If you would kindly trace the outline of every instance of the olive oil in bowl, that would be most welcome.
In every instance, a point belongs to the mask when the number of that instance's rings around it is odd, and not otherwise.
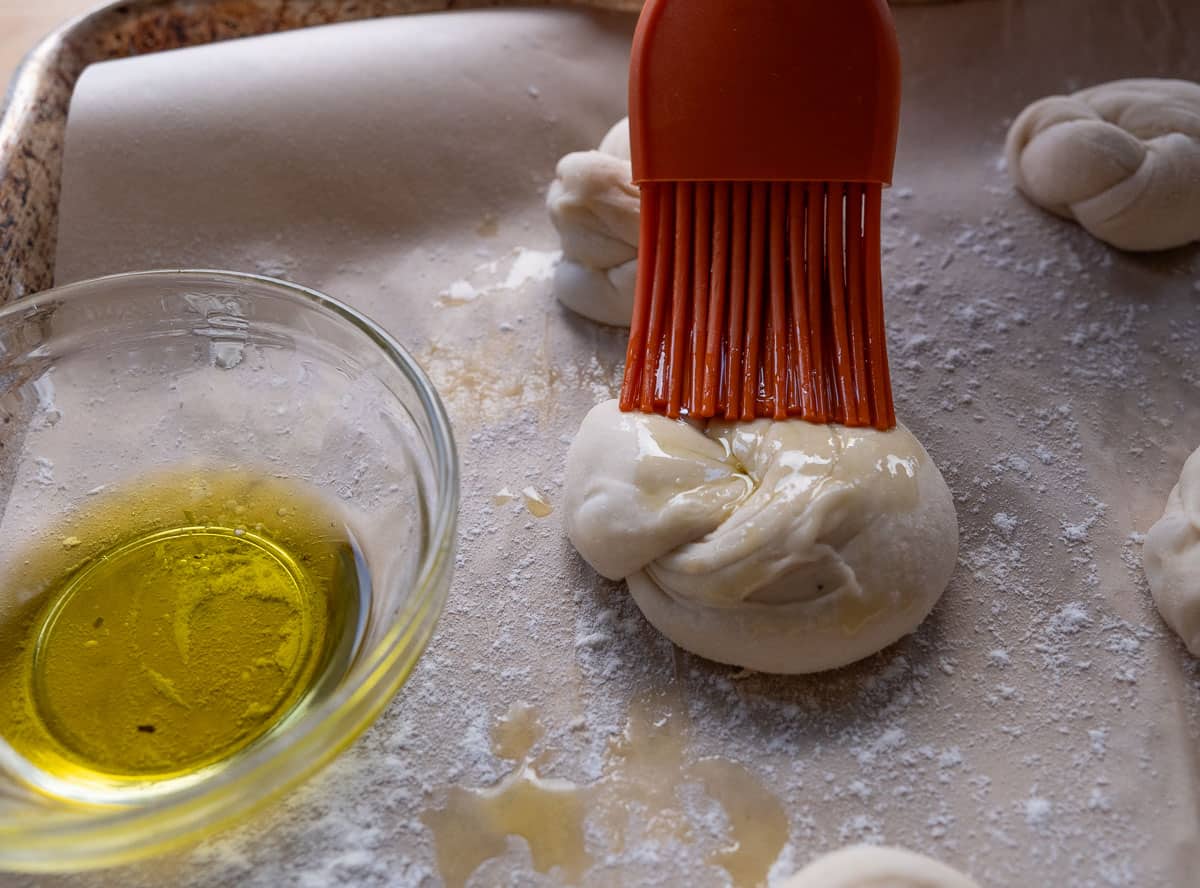
[[[218,767],[335,685],[348,667],[361,634],[370,594],[370,580],[353,534],[331,505],[295,483],[245,474],[192,471],[157,476],[83,510],[64,524],[62,535],[35,548],[20,571],[23,583],[43,587],[22,613],[0,623],[0,736],[26,766],[21,776],[38,789],[87,801],[112,802],[165,790]]]

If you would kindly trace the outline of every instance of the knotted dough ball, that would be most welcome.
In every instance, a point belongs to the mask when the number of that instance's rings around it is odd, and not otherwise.
[[[946,865],[920,854],[898,848],[858,845],[845,848],[823,856],[783,883],[782,888],[980,888],[973,880]]]
[[[569,154],[560,161],[547,200],[549,212],[562,240],[563,259],[555,271],[554,290],[557,297],[570,310],[599,322],[616,326],[629,326],[632,315],[636,280],[640,203],[640,190],[633,184],[628,120],[624,119],[612,128],[597,150]]]
[[[1007,165],[1016,187],[1038,205],[1065,218],[1074,219],[1096,237],[1120,249],[1143,251],[1168,249],[1200,240],[1200,84],[1174,80],[1141,79],[1112,82],[1073,94],[1042,99],[1027,108],[1012,125],[1007,138]]]
[[[1182,638],[1192,656],[1200,657],[1200,449],[1186,460],[1178,483],[1169,495],[1163,516],[1148,532],[1143,547],[1143,564],[1157,608],[1165,621]]]
[[[952,497],[938,469],[915,437],[903,427],[883,432],[799,421],[695,422],[621,411],[614,400],[597,405],[586,417],[568,452],[564,516],[569,538],[584,559],[606,578],[627,580],[630,592],[649,622],[679,646],[710,659],[768,673],[806,673],[835,668],[870,655],[915,630],[943,593],[955,566],[959,534]]]

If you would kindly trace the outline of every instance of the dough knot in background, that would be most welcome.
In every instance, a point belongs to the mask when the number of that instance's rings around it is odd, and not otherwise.
[[[1143,251],[1169,249],[1200,240],[1200,85],[1185,81],[1145,79],[1116,81],[1066,96],[1049,97],[1032,104],[1018,117],[1009,131],[1006,149],[1008,169],[1018,189],[1038,205],[1065,218],[1074,219],[1096,237],[1120,249]]]
[[[858,845],[832,852],[820,858],[782,884],[782,888],[980,888],[974,881],[948,866],[923,855],[899,848]]]
[[[1184,641],[1192,656],[1200,657],[1200,450],[1196,450],[1186,461],[1178,483],[1170,493],[1163,516],[1148,532],[1143,548],[1143,564],[1156,605],[1165,621]]]
[[[709,659],[766,672],[803,673],[836,668],[872,654],[914,630],[938,601],[955,567],[959,532],[952,497],[938,469],[915,437],[902,426],[888,432],[812,424],[798,420],[703,424],[638,413],[622,413],[614,400],[597,405],[585,419],[568,452],[565,514],[568,536],[585,560],[606,578],[627,580],[631,594],[649,621],[676,644]]]
[[[599,322],[616,326],[628,326],[632,316],[636,277],[640,203],[640,190],[632,184],[628,119],[624,119],[612,128],[597,150],[571,153],[558,162],[557,176],[548,193],[547,203],[551,218],[560,235],[564,256],[556,271],[554,287],[558,299],[572,311]]]

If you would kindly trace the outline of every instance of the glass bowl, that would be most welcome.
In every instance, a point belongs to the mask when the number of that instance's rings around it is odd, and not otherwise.
[[[38,771],[0,736],[0,870],[51,871],[124,863],[195,841],[250,814],[330,761],[372,722],[403,684],[428,641],[446,598],[453,562],[459,479],[455,448],[445,408],[423,371],[388,333],[354,310],[313,290],[261,277],[216,271],[158,271],[111,276],[54,289],[0,307],[0,628],[36,607],[54,590],[15,579],[31,545],[44,544],[92,500],[159,472],[248,471],[298,484],[338,509],[371,579],[342,660],[314,682],[313,691],[250,745],[184,779],[145,783],[133,791],[106,795]]]

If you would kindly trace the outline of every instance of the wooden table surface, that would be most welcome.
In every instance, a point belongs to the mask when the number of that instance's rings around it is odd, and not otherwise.
[[[103,5],[104,0],[0,0],[0,85],[0,95],[6,90],[11,77],[22,58],[39,40],[66,20],[97,6]]]

